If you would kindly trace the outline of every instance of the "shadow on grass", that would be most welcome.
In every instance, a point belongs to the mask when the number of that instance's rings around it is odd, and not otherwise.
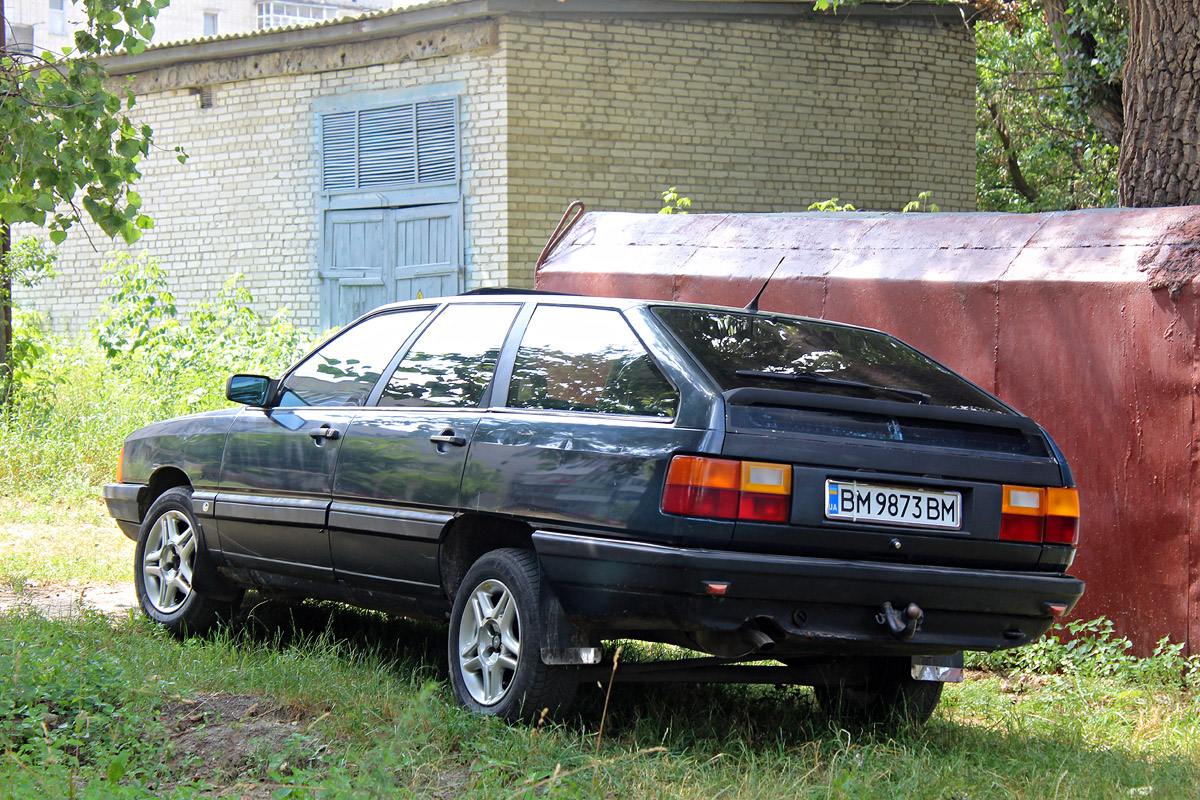
[[[829,763],[856,749],[892,781],[902,772],[941,774],[946,785],[1023,787],[1026,791],[1061,780],[1076,787],[1073,796],[1108,797],[1120,788],[1192,786],[1200,775],[1200,767],[1185,753],[1140,754],[1139,742],[1129,741],[1129,747],[1098,745],[1085,708],[1065,707],[1059,719],[1034,718],[997,703],[995,721],[958,719],[951,713],[938,713],[925,727],[874,728],[850,726],[819,711],[808,688],[788,686],[665,684],[616,684],[604,715],[605,688],[592,682],[581,685],[573,711],[559,728],[568,738],[592,740],[603,721],[606,748],[631,749],[662,746],[672,753],[704,760],[721,756],[749,762],[783,753],[804,753],[816,763]],[[236,635],[273,647],[301,646],[324,638],[351,652],[371,653],[400,679],[419,671],[443,683],[439,702],[453,704],[446,682],[445,624],[409,620],[330,603],[306,602],[294,605],[250,595],[235,624]],[[1094,788],[1078,792],[1089,780]]]

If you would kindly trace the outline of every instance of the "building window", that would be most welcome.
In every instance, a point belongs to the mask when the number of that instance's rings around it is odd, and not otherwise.
[[[306,25],[334,18],[339,15],[337,6],[308,3],[283,2],[273,1],[257,3],[257,28],[262,29],[300,25]]]
[[[9,28],[12,38],[10,44],[18,53],[33,54],[33,25],[13,24]]]
[[[219,35],[219,12],[203,12],[203,36],[208,37]]]
[[[65,35],[68,33],[66,16],[67,0],[48,0],[49,4],[48,24],[49,32],[55,35]]]
[[[458,179],[458,119],[456,98],[448,98],[372,108],[324,113],[321,117],[323,190],[327,193],[357,190],[452,183]]]

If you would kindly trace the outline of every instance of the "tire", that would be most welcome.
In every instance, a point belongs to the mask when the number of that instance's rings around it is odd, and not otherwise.
[[[539,601],[543,574],[533,551],[511,548],[492,551],[479,558],[467,572],[455,596],[448,637],[448,656],[451,687],[459,703],[470,711],[515,722],[559,718],[568,710],[578,687],[576,667],[544,664],[541,657],[544,626]]]
[[[917,681],[911,677],[910,660],[906,658],[878,658],[871,662],[866,685],[838,685],[813,687],[818,706],[831,717],[866,724],[896,725],[906,724],[922,725],[928,720],[940,701],[943,689],[942,682]]]
[[[223,599],[207,596],[196,588],[196,573],[211,569],[191,507],[191,491],[183,487],[175,487],[161,494],[151,506],[140,528],[134,563],[136,593],[143,613],[178,637],[203,634],[230,617],[240,601],[240,592],[233,592],[233,599]]]

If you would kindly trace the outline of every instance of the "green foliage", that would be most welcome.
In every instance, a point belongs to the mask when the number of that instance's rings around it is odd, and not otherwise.
[[[1018,6],[1010,22],[979,22],[975,27],[977,49],[976,158],[978,208],[987,211],[1037,211],[1109,206],[1117,204],[1117,147],[1109,143],[1088,118],[1088,106],[1102,86],[1118,78],[1126,40],[1123,4],[1088,2],[1073,2],[1068,9],[1070,33],[1096,43],[1096,56],[1088,57],[1072,49],[1066,65],[1060,60],[1041,8],[1030,4]],[[1011,172],[1010,155],[1028,186],[1024,193]]]
[[[154,31],[154,18],[168,0],[87,0],[81,4],[87,26],[75,34],[74,48],[65,48],[61,56],[45,50],[33,56],[6,49],[0,55],[0,127],[6,134],[0,141],[0,223],[9,224],[25,222],[46,226],[55,244],[64,240],[71,225],[82,220],[84,211],[109,237],[119,234],[130,243],[154,223],[141,210],[141,198],[128,187],[140,176],[138,164],[151,148],[152,132],[147,125],[136,125],[126,114],[136,103],[131,89],[118,96],[106,84],[106,72],[94,59],[122,50],[135,55],[145,50]],[[186,156],[177,148],[181,160]]]
[[[1104,617],[1087,621],[1074,621],[1054,627],[1047,635],[1028,645],[1016,649],[989,653],[973,653],[969,655],[969,665],[994,671],[1030,674],[1060,674],[1091,679],[1112,679],[1132,685],[1161,686],[1192,690],[1200,689],[1200,656],[1184,657],[1182,644],[1172,644],[1166,639],[1159,641],[1152,656],[1147,658],[1137,658],[1129,652],[1132,647],[1130,639],[1116,635],[1112,621]],[[1065,634],[1069,637],[1064,641],[1059,634]]]
[[[79,499],[94,495],[96,485],[110,479],[124,435],[151,421],[225,406],[223,385],[232,372],[280,372],[313,342],[313,334],[290,323],[286,309],[266,320],[253,311],[251,295],[234,275],[212,302],[196,305],[189,320],[181,319],[160,264],[144,254],[136,258],[115,255],[106,266],[113,291],[104,314],[95,326],[93,340],[50,337],[37,323],[36,316],[19,310],[16,316],[21,369],[8,406],[0,409],[0,434],[5,442],[5,455],[0,461],[0,493]]]
[[[6,403],[15,385],[29,378],[34,364],[45,354],[48,343],[41,315],[34,311],[12,308],[12,338],[5,363],[0,363],[0,405]],[[56,275],[53,266],[58,254],[54,248],[48,248],[39,239],[27,237],[18,241],[0,260],[0,309],[12,306],[12,298],[8,296],[8,286],[33,287]]]
[[[662,201],[664,205],[659,212],[661,214],[687,214],[693,202],[687,197],[679,195],[676,187],[671,187],[661,193]]]
[[[901,213],[918,212],[923,212],[936,213],[940,211],[940,206],[931,202],[932,191],[923,191],[918,194],[918,198],[909,202],[901,209]]]
[[[850,203],[840,203],[839,198],[834,197],[827,200],[815,202],[806,207],[808,211],[836,212],[851,212],[859,210],[855,206]]]

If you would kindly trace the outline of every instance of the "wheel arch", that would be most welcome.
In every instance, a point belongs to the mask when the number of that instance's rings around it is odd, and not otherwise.
[[[139,496],[138,501],[139,520],[144,522],[148,510],[161,495],[170,489],[180,487],[193,488],[190,480],[184,471],[175,466],[163,466],[156,469],[151,475],[146,488]]]
[[[438,553],[441,584],[448,599],[452,601],[467,571],[484,554],[492,550],[503,548],[515,548],[533,550],[532,537],[533,529],[528,525],[513,519],[482,514],[463,514],[448,523],[443,533]]]

